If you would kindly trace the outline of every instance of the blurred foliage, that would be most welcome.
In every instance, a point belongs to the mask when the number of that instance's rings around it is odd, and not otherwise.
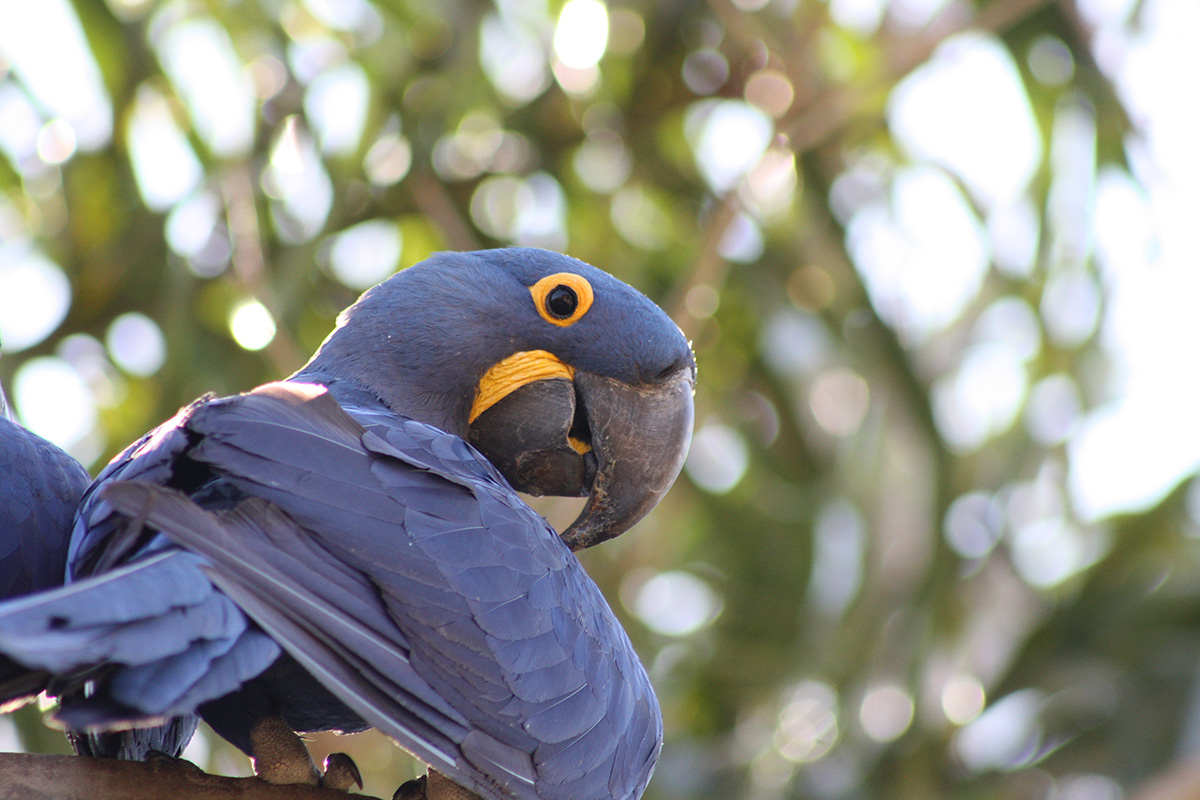
[[[1057,299],[1045,295],[1064,268],[1094,275],[1090,253],[1053,194],[1070,158],[1054,156],[1054,138],[1076,108],[1096,133],[1082,153],[1085,182],[1106,164],[1123,170],[1130,120],[1093,55],[1091,33],[1072,0],[873,4],[883,18],[852,24],[817,0],[610,3],[606,52],[598,65],[567,66],[571,48],[552,49],[560,3],[399,0],[75,1],[73,5],[110,101],[113,135],[54,156],[52,128],[29,159],[0,159],[0,236],[36,247],[67,274],[74,301],[53,334],[0,362],[5,385],[30,360],[56,355],[79,372],[98,409],[98,423],[73,445],[93,468],[199,394],[240,392],[297,369],[362,287],[343,272],[364,259],[385,273],[441,250],[531,243],[565,250],[638,286],[667,308],[694,342],[699,364],[696,444],[688,470],[657,512],[634,532],[584,557],[653,673],[666,715],[667,747],[647,798],[1120,798],[1194,748],[1199,730],[1193,697],[1200,647],[1200,546],[1182,488],[1152,511],[1099,522],[1079,519],[1066,494],[1070,426],[1105,399],[1110,357],[1085,322],[1080,336],[1055,335]],[[964,29],[1008,55],[1037,136],[1029,178],[1015,192],[1033,230],[1027,266],[1001,264],[992,203],[950,165],[895,140],[895,88]],[[958,308],[939,321],[904,315],[904,302],[872,289],[868,259],[855,250],[854,213],[870,203],[885,210],[911,166],[935,175],[991,248]],[[971,355],[987,344],[1017,348],[1018,395],[976,434],[953,426],[992,390],[952,394]],[[164,333],[165,361],[140,373],[116,366],[112,321],[131,311],[146,315]],[[415,769],[399,752],[367,735],[350,745],[374,792],[388,792]],[[228,320],[247,299],[262,303],[277,329],[263,350],[238,346]],[[1051,376],[1067,398],[1058,426],[1032,418],[1030,387]],[[166,185],[157,201],[133,165],[141,149]],[[193,94],[230,73],[225,105],[206,105]],[[34,96],[24,75],[0,61],[0,83]],[[221,743],[212,741],[211,767],[244,770]],[[146,140],[130,134],[140,113],[159,125]],[[334,236],[373,219],[387,224],[345,241]],[[923,292],[961,280],[952,266]],[[189,152],[198,170],[170,184]],[[177,131],[175,161],[155,153]],[[317,748],[348,749],[322,736]],[[549,502],[552,520],[570,512]]]

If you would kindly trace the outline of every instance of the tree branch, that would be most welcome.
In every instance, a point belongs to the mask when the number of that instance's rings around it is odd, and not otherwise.
[[[715,206],[701,224],[705,230],[705,238],[701,245],[691,272],[676,288],[666,304],[670,315],[689,339],[698,339],[707,320],[694,317],[687,306],[686,299],[690,289],[705,283],[718,292],[723,287],[729,271],[729,263],[719,255],[719,248],[727,230],[741,208],[735,188],[716,199]]]
[[[459,211],[453,199],[440,179],[427,168],[421,167],[414,169],[408,178],[407,183],[415,203],[423,216],[432,221],[442,235],[447,246],[455,250],[478,250],[481,246],[470,225]]]
[[[282,310],[268,278],[250,163],[243,161],[228,166],[221,171],[220,183],[232,247],[231,262],[236,283],[245,291],[260,301],[278,321],[283,318]],[[266,348],[266,354],[276,372],[284,374],[290,373],[307,360],[307,355],[291,337],[284,326],[280,325]]]
[[[168,797],[178,800],[348,800],[348,793],[331,789],[302,785],[273,785],[256,778],[233,778],[211,775],[186,761],[166,759],[139,762],[77,756],[12,753],[0,753],[0,800],[157,800]],[[354,795],[361,800],[374,800],[367,795]]]
[[[1132,793],[1133,800],[1190,800],[1200,795],[1200,759],[1193,757],[1185,757],[1184,759],[1147,780]]]

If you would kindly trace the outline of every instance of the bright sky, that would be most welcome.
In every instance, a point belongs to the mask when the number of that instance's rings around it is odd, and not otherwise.
[[[1081,0],[1081,11],[1097,31],[1094,48],[1139,128],[1126,144],[1133,171],[1094,167],[1095,131],[1087,104],[1065,92],[1051,131],[1041,131],[1032,114],[1015,58],[1050,88],[1068,83],[1074,66],[1063,44],[1049,36],[1015,56],[989,35],[965,34],[949,41],[894,90],[887,119],[907,159],[897,165],[870,153],[852,166],[834,191],[833,205],[846,224],[848,247],[878,309],[909,344],[918,347],[959,318],[993,267],[1017,279],[1047,268],[1045,300],[1039,309],[1008,297],[981,318],[964,358],[933,387],[939,427],[952,447],[971,451],[1014,424],[1026,424],[1041,442],[1067,441],[1069,497],[1083,520],[1150,505],[1200,465],[1200,378],[1191,366],[1193,342],[1200,341],[1200,225],[1200,104],[1188,101],[1182,77],[1200,75],[1200,54],[1188,39],[1200,26],[1200,5],[1193,0],[1147,0],[1133,25],[1131,0]],[[35,188],[77,151],[104,148],[114,135],[126,138],[144,202],[167,215],[167,240],[201,275],[219,272],[229,256],[212,237],[219,202],[204,190],[201,164],[158,87],[141,87],[123,130],[114,131],[112,108],[69,2],[0,0],[0,151]],[[370,104],[366,77],[334,35],[313,30],[293,42],[286,59],[306,85],[305,126],[292,120],[273,143],[262,182],[278,231],[289,242],[320,236],[333,197],[322,158],[356,151]],[[797,181],[791,159],[770,148],[775,115],[793,96],[785,77],[768,69],[748,80],[746,100],[698,98],[684,120],[699,172],[717,192],[736,187],[751,212],[739,218],[721,252],[733,260],[753,261],[762,250],[761,225],[787,210]],[[605,49],[630,46],[629,21],[597,0],[570,0],[555,20],[505,7],[485,20],[479,56],[495,86],[514,103],[527,102],[553,80],[584,99],[602,79]],[[281,64],[271,55],[241,65],[225,30],[201,14],[151,25],[164,70],[187,109],[201,145],[218,157],[238,156],[252,144],[254,104],[278,89]],[[28,424],[85,457],[104,447],[90,427],[96,404],[120,397],[120,371],[142,375],[163,363],[161,332],[148,317],[125,319],[105,339],[108,366],[98,367],[93,351],[81,346],[27,365],[11,390]],[[566,246],[564,192],[550,174],[504,175],[505,158],[518,163],[526,144],[485,115],[473,115],[439,144],[434,166],[455,178],[498,172],[481,182],[470,211],[482,228],[511,241]],[[0,336],[9,352],[35,345],[56,329],[71,301],[63,271],[41,251],[12,198],[0,197]],[[618,135],[594,126],[574,165],[587,185],[612,195],[613,224],[630,242],[652,249],[662,244],[652,197],[628,181],[630,155]],[[329,269],[350,286],[363,287],[393,270],[404,244],[391,221],[369,221],[328,239]],[[1081,390],[1064,374],[1031,386],[1030,364],[1046,344],[1074,347],[1097,332],[1118,369],[1081,419]],[[727,492],[747,468],[737,430],[719,425],[699,431],[689,469],[699,485]],[[828,375],[812,411],[836,435],[851,435],[862,417],[833,414],[851,394],[865,407],[869,394],[851,375]],[[402,179],[411,153],[397,124],[371,148],[363,169],[383,186]],[[309,11],[332,31],[354,29],[366,36],[381,23],[369,3],[307,0]],[[230,335],[247,348],[263,347],[275,331],[263,305],[248,297],[230,317]],[[832,0],[834,19],[866,35],[878,26],[887,0]],[[701,48],[685,67],[684,79],[699,92],[730,70],[717,50]],[[1029,181],[1048,164],[1053,184],[1045,231],[1029,198]],[[943,3],[893,0],[891,12],[917,26]],[[1036,264],[1039,243],[1053,254],[1049,268]]]

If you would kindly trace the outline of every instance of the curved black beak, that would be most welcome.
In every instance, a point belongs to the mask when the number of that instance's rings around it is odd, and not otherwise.
[[[561,536],[572,550],[582,549],[622,534],[647,514],[670,488],[682,467],[690,443],[693,421],[693,369],[690,363],[652,384],[632,385],[577,370],[572,381],[559,378],[527,383],[481,414],[470,426],[469,439],[499,470],[516,489],[535,495],[590,496],[582,512]]]
[[[590,439],[596,458],[596,473],[584,510],[562,535],[563,541],[573,550],[584,549],[621,534],[642,519],[661,499],[674,482],[682,467],[691,441],[694,413],[692,396],[694,382],[692,369],[690,365],[678,370],[663,382],[644,386],[629,385],[587,373],[576,373],[576,388],[590,432]]]

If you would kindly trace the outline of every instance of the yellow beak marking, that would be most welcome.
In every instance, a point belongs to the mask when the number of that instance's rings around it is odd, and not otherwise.
[[[537,381],[558,378],[574,381],[574,369],[548,351],[535,350],[515,353],[491,367],[480,380],[469,416],[469,422],[474,422],[478,416],[520,387]]]

